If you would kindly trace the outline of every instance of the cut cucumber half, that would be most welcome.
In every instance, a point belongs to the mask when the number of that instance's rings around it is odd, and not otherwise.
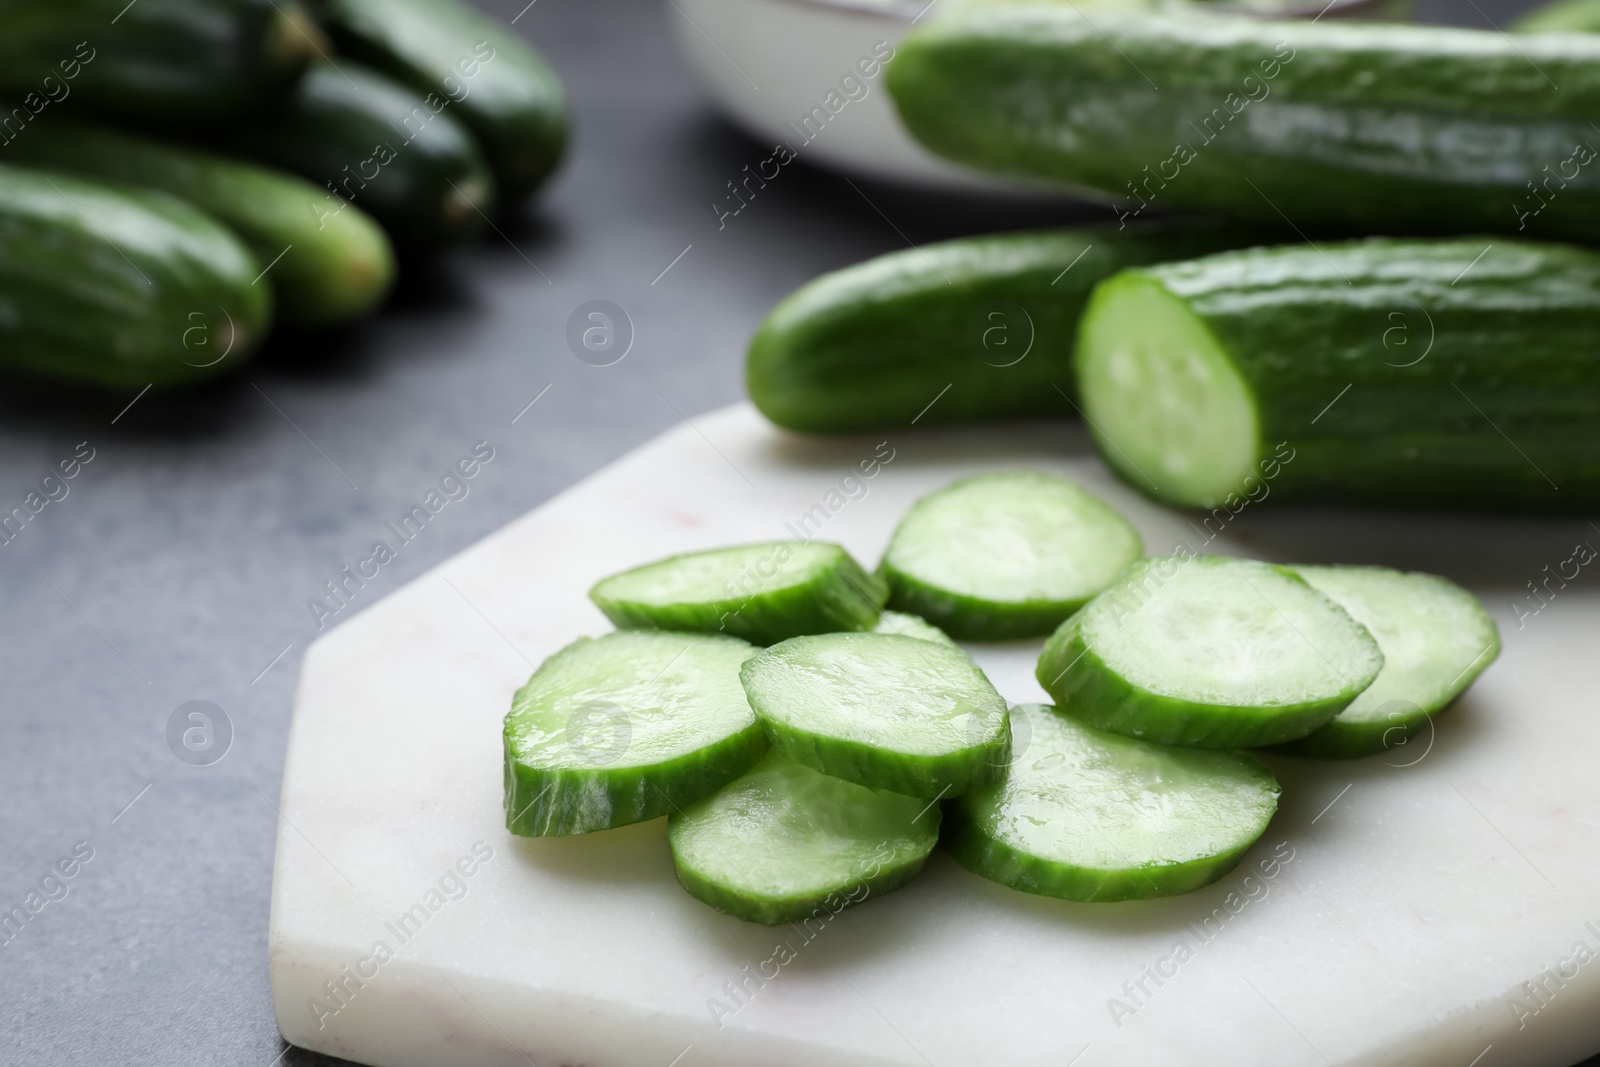
[[[841,546],[823,542],[780,541],[725,548],[674,556],[603,579],[590,590],[590,598],[617,627],[724,633],[765,645],[803,634],[871,630],[888,595],[883,580],[867,573]]]
[[[508,829],[523,836],[553,836],[589,832],[660,817],[715,790],[742,774],[764,754],[768,745],[739,684],[739,666],[758,650],[744,641],[724,636],[622,631],[594,639],[582,638],[546,659],[516,694],[504,724],[505,796]]]
[[[1060,709],[1100,728],[1156,742],[1204,748],[1249,748],[1297,739],[1326,724],[1370,685],[1385,662],[1372,636],[1339,606],[1288,569],[1254,561],[1212,556],[1173,556],[1141,560],[1051,636],[1038,663],[1037,678]]]
[[[1115,901],[1181,894],[1211,884],[1231,869],[1265,830],[1275,812],[1280,790],[1272,773],[1248,753],[1200,751],[1154,744],[1096,729],[1040,705],[1022,705],[1011,710],[1011,729],[1029,745],[1002,781],[945,804],[945,848],[965,869],[1021,891],[1079,901]]]
[[[797,763],[861,785],[919,797],[953,796],[994,779],[1008,762],[1007,706],[984,675],[959,647],[906,636],[870,633],[839,633],[792,638],[751,658],[740,671],[745,690],[774,747]]]
[[[1501,646],[1497,628],[1475,596],[1445,578],[1378,567],[1338,566],[1298,566],[1292,569],[1313,586],[1331,598],[1373,635],[1384,655],[1384,666],[1372,684],[1330,722],[1305,737],[1278,747],[1278,752],[1324,758],[1351,758],[1399,748],[1427,724],[1430,717],[1450,705],[1498,656]]]
[[[738,918],[771,925],[815,918],[823,922],[838,912],[902,886],[916,876],[936,842],[941,816],[937,806],[916,798],[870,789],[815,771],[772,753],[751,772],[669,818],[669,839],[678,880],[695,898]]]
[[[1142,540],[1130,524],[1109,506],[1071,481],[1043,472],[1014,471],[969,477],[918,500],[900,522],[878,571],[889,583],[891,607],[921,615],[959,640],[995,641],[1047,634],[1106,586],[1143,553]]]
[[[1184,302],[1148,276],[1129,272],[1110,279],[1097,289],[1082,320],[1075,364],[1084,413],[1104,459],[1130,483],[1168,502],[1211,507],[1237,491],[1256,470],[1260,447],[1256,403],[1247,384],[1216,339]]]
[[[942,630],[917,615],[885,609],[881,614],[878,622],[871,632],[896,635],[955,645],[955,640]]]

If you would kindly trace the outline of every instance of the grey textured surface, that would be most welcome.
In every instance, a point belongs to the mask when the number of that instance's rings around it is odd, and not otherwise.
[[[85,441],[94,458],[0,555],[0,738],[0,912],[18,904],[81,841],[94,855],[0,951],[0,1062],[22,1064],[333,1063],[283,1047],[272,1020],[265,955],[277,796],[298,660],[318,630],[307,600],[359,558],[478,441],[490,441],[496,457],[340,614],[351,614],[664,429],[739,398],[743,342],[773,301],[813,275],[911,242],[1090,217],[1092,211],[916,196],[791,167],[720,232],[711,207],[730,178],[765,154],[717,120],[672,50],[659,0],[542,0],[516,22],[546,51],[569,85],[578,130],[573,155],[534,213],[501,237],[409,269],[405,285],[384,315],[355,331],[315,338],[281,337],[250,370],[197,396],[167,399],[83,395],[5,381],[0,391],[0,512],[16,506]],[[568,315],[592,298],[620,304],[637,331],[631,353],[609,368],[580,363],[564,341]],[[168,718],[189,700],[213,701],[233,724],[232,750],[210,767],[185,766],[167,747]],[[1480,24],[1524,5],[1478,0],[1426,12]],[[486,4],[509,21],[526,0]]]

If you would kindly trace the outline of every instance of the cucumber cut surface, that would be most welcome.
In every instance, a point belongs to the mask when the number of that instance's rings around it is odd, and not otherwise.
[[[1293,569],[1310,584],[1334,600],[1371,633],[1385,656],[1384,666],[1372,684],[1330,722],[1302,739],[1277,747],[1287,754],[1329,758],[1349,758],[1397,749],[1424,728],[1430,717],[1450,705],[1498,656],[1501,645],[1497,628],[1475,596],[1445,578],[1378,567],[1336,566],[1298,566]]]
[[[878,622],[871,632],[903,636],[954,645],[955,641],[945,632],[917,615],[885,609],[881,614]]]
[[[619,627],[728,633],[762,645],[805,634],[872,629],[889,594],[882,580],[866,572],[842,547],[830,543],[786,541],[745,545],[674,556],[603,579],[590,592],[591,599]]]
[[[1144,275],[1126,273],[1098,288],[1083,321],[1077,363],[1080,397],[1103,458],[1127,480],[1172,503],[1212,506],[1240,487],[1254,471],[1260,447],[1255,403],[1247,384],[1201,321],[1176,297]]]
[[[669,818],[669,838],[678,879],[691,896],[740,919],[770,924],[816,919],[825,921],[840,911],[905,885],[918,873],[936,841],[940,822],[939,808],[920,799],[867,788],[819,773],[772,752],[748,774]]]
[[[576,641],[544,661],[514,699],[504,724],[505,796],[508,830],[524,836],[555,836],[588,832],[660,817],[719,788],[748,769],[768,748],[739,683],[739,667],[756,650],[747,643],[727,636],[624,631]]]
[[[1104,502],[1068,480],[1042,472],[1014,471],[966,478],[919,500],[900,522],[878,571],[889,582],[891,606],[920,615],[960,640],[993,641],[1048,634],[1140,557],[1144,545],[1131,525]]]
[[[1332,600],[1287,569],[1254,561],[1212,556],[1175,556],[1143,559],[1051,636],[1038,663],[1037,678],[1059,708],[1100,728],[1156,742],[1204,748],[1248,748],[1297,739],[1326,724],[1372,683],[1385,661],[1378,645],[1367,631]]]
[[[946,804],[945,848],[964,868],[1021,891],[1079,901],[1113,901],[1182,894],[1214,882],[1233,867],[1265,830],[1276,810],[1280,789],[1272,773],[1251,754],[1174,748],[1099,730],[1037,704],[1011,710],[1011,729],[1029,743],[1003,780]]]
[[[959,647],[911,637],[871,633],[835,633],[792,638],[750,659],[740,671],[745,690],[774,747],[794,761],[857,784],[920,797],[952,796],[992,780],[1009,761],[1006,705],[979,668]]]

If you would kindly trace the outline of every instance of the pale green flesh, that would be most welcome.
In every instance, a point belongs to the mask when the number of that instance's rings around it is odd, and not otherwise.
[[[885,565],[938,590],[995,603],[1084,601],[1100,591],[1144,551],[1138,533],[1105,503],[1066,479],[1038,472],[1016,471],[967,478],[918,501],[900,524],[885,556]]]
[[[901,636],[953,645],[957,644],[946,633],[917,615],[908,613],[886,610],[880,613],[879,622],[871,632]]]
[[[845,553],[835,545],[817,542],[775,542],[724,548],[672,557],[609,577],[595,586],[594,595],[602,599],[667,607],[684,604],[715,603],[806,584],[839,563]]]
[[[838,633],[792,638],[761,653],[743,672],[746,690],[763,718],[811,734],[916,756],[942,756],[991,744],[1003,729],[1007,707],[987,679],[960,647],[912,637],[871,633]]]
[[[643,631],[621,631],[596,639],[581,639],[548,658],[515,696],[506,726],[510,754],[520,763],[542,770],[615,770],[654,766],[716,744],[755,724],[739,678],[740,665],[758,649],[734,637]]]
[[[1241,488],[1259,460],[1259,429],[1252,393],[1217,342],[1186,305],[1156,282],[1131,272],[1106,281],[1097,289],[1083,318],[1076,359],[1080,399],[1104,458],[1131,483],[1177,504],[1210,507]]]
[[[1246,847],[1262,833],[1275,811],[1280,789],[1270,773],[1251,755],[1162,746],[1095,729],[1039,705],[1022,705],[1011,710],[1015,747],[1029,741],[1003,781],[958,800],[983,835],[1042,860],[1110,872],[1176,865],[1218,856]]]
[[[1140,690],[1193,703],[1233,707],[1267,707],[1304,704],[1333,698],[1377,674],[1384,659],[1370,636],[1329,598],[1275,567],[1247,560],[1202,556],[1144,560],[1083,611],[1082,634],[1086,645],[1109,670]]]
[[[1453,700],[1500,650],[1498,631],[1476,597],[1447,580],[1435,576],[1373,567],[1333,566],[1297,566],[1295,572],[1332,599],[1372,634],[1384,654],[1384,665],[1373,683],[1340,713],[1336,721],[1356,723],[1398,721],[1437,711]]]
[[[819,773],[771,753],[749,773],[670,819],[670,842],[676,863],[732,892],[767,898],[817,897],[865,883],[879,870],[928,854],[937,836],[938,818],[923,800],[871,789]]]

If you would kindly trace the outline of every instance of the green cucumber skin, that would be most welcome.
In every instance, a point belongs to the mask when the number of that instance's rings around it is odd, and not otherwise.
[[[746,598],[735,597],[711,603],[678,605],[669,609],[612,600],[591,593],[591,598],[618,629],[653,629],[728,634],[765,647],[795,636],[846,631],[869,631],[876,625],[890,592],[882,579],[865,571],[853,558],[843,553],[838,565],[806,584]]]
[[[1259,425],[1259,454],[1271,499],[1472,509],[1525,508],[1565,511],[1600,503],[1600,374],[1591,355],[1600,332],[1600,254],[1582,249],[1491,237],[1443,240],[1382,240],[1223,253],[1186,263],[1135,269],[1184,301],[1229,355],[1253,394]],[[1431,333],[1434,342],[1426,358],[1416,359]],[[1149,493],[1141,478],[1128,483]]]
[[[943,755],[915,757],[915,768],[905,756],[860,743],[824,736],[765,718],[756,710],[772,748],[791,760],[820,772],[874,789],[929,799],[954,796],[995,782],[1010,763],[1010,735],[1008,729],[991,745]]]
[[[890,604],[893,609],[920,616],[957,641],[999,642],[1051,634],[1061,623],[1064,611],[1060,603],[1042,601],[1035,606],[1016,604],[1000,604],[938,588],[891,567],[885,562],[878,571],[891,588]]]
[[[540,187],[562,157],[569,132],[563,84],[543,58],[510,28],[451,0],[322,0],[317,12],[342,51],[369,64],[422,93],[439,93],[451,99],[450,111],[476,135],[506,201],[521,199]]]
[[[1087,227],[958,239],[882,256],[822,276],[795,291],[771,312],[751,340],[746,361],[747,390],[758,409],[780,427],[811,433],[843,433],[906,427],[912,420],[929,424],[1060,413],[1072,410],[1059,389],[1071,393],[1070,359],[1080,312],[1094,284],[1124,268],[1261,243],[1266,230]],[[1009,366],[1024,350],[1031,336],[1032,346],[1025,357]]]
[[[761,899],[731,890],[675,862],[675,874],[680,884],[691,896],[716,909],[739,919],[773,926],[816,918],[820,920],[905,886],[916,878],[928,858],[925,852],[900,864],[886,867],[876,877],[863,879],[850,886],[851,892],[861,890],[859,899],[850,899],[849,894],[832,893],[822,898],[801,896],[780,900]],[[841,896],[841,906],[834,908],[827,904],[828,897]],[[935,811],[931,815],[936,818],[939,812]]]
[[[50,103],[72,99],[98,112],[142,120],[183,123],[221,119],[248,112],[288,90],[313,53],[318,31],[297,0],[142,0],[131,6],[124,0],[2,0],[0,10],[6,33],[0,36],[0,86],[28,110],[6,116],[4,140],[20,134],[11,120],[27,121]]]
[[[521,836],[564,836],[597,831],[663,817],[723,787],[749,770],[768,751],[768,742],[759,721],[720,743],[665,764],[636,768],[609,768],[604,776],[604,804],[595,788],[600,781],[593,770],[539,770],[518,761],[506,741],[503,773],[507,830]],[[678,783],[663,788],[663,776]]]
[[[122,391],[190,385],[228,371],[242,363],[269,327],[272,303],[270,286],[252,284],[261,266],[233,233],[189,204],[155,190],[103,185],[66,173],[0,166],[0,368]]]
[[[1330,722],[1352,700],[1355,694],[1304,704],[1293,717],[1271,708],[1272,722],[1250,724],[1232,709],[1220,708],[1216,714],[1206,715],[1198,704],[1138,690],[1108,668],[1081,639],[1075,615],[1050,637],[1039,660],[1036,678],[1060,709],[1095,727],[1152,742],[1176,746],[1217,749],[1253,748],[1298,739]],[[1150,719],[1182,721],[1182,728],[1163,728],[1150,725]]]
[[[962,867],[979,876],[1019,891],[1087,903],[1113,902],[1181,895],[1214,883],[1233,869],[1256,842],[1251,842],[1234,851],[1183,863],[1144,869],[1108,871],[1077,867],[1044,860],[1012,847],[979,831],[958,800],[942,804],[944,820],[940,846]],[[1159,880],[1145,876],[1159,873]]]
[[[263,266],[273,263],[269,277],[278,296],[279,319],[294,326],[324,326],[357,318],[373,310],[387,294],[395,276],[394,252],[384,232],[370,217],[353,206],[342,206],[329,192],[298,177],[249,163],[95,125],[52,119],[9,146],[5,157],[20,163],[74,171],[90,177],[157,188],[195,204],[230,227],[244,239]]]
[[[1569,32],[1600,32],[1600,3],[1595,0],[1555,0],[1525,14],[1510,24],[1509,29],[1520,33]]]
[[[887,85],[909,129],[932,150],[973,167],[1102,191],[1123,199],[1127,218],[1151,210],[1192,210],[1247,220],[1451,232],[1493,231],[1582,240],[1600,240],[1600,166],[1591,166],[1600,139],[1589,122],[1600,110],[1600,40],[1578,35],[1508,36],[1440,27],[1226,18],[1202,13],[1096,12],[1091,21],[1071,5],[980,8],[927,22],[905,40],[887,74]],[[1588,159],[1563,166],[1580,149]]]
[[[307,72],[293,98],[269,120],[248,127],[238,135],[236,145],[243,153],[299,174],[331,191],[377,219],[399,244],[426,246],[466,241],[483,231],[496,197],[492,175],[470,132],[451,116],[442,96],[427,98],[353,61],[341,59],[336,66],[318,62]]]

